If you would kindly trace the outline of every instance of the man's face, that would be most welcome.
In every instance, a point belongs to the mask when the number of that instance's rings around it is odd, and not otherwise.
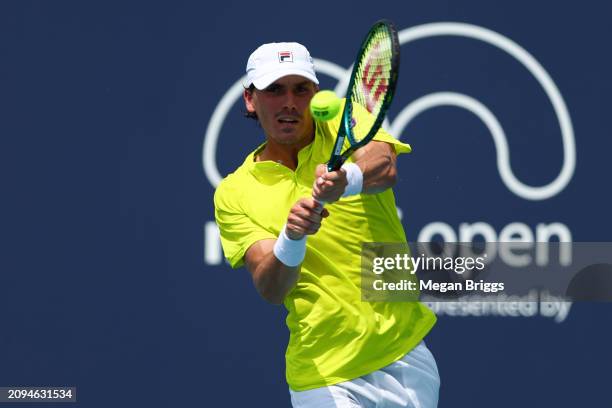
[[[310,140],[314,132],[314,123],[309,108],[310,100],[319,89],[314,83],[303,77],[295,75],[289,75],[279,79],[263,90],[256,89],[252,92],[245,91],[244,96],[246,107],[249,112],[255,112],[261,125],[265,132],[268,139],[282,145],[298,145]]]

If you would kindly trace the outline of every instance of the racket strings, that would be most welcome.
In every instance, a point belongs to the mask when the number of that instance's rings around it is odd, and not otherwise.
[[[392,73],[393,45],[393,41],[390,33],[383,26],[381,29],[375,32],[370,38],[364,49],[363,53],[356,70],[354,85],[351,93],[351,97],[353,104],[357,103],[369,111],[376,118],[384,105],[385,97],[388,90]]]
[[[381,126],[388,108],[394,96],[398,76],[400,52],[399,42],[397,31],[392,23],[387,20],[379,20],[370,30],[361,46],[351,74],[347,96],[336,141],[327,166],[329,171],[338,169],[356,149],[362,147],[374,138]]]

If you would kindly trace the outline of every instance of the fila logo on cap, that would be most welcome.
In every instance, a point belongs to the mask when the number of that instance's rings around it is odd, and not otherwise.
[[[278,52],[279,61],[282,63],[285,62],[293,62],[293,55],[291,51],[285,51],[281,52]]]

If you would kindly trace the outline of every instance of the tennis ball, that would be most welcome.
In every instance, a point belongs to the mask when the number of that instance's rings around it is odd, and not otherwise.
[[[334,118],[338,113],[340,109],[341,101],[332,90],[323,90],[316,93],[311,100],[310,105],[310,109],[313,116],[316,120],[323,121],[328,121]]]

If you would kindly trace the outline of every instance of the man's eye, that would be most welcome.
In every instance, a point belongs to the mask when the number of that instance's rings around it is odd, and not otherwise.
[[[280,86],[276,85],[272,85],[266,88],[266,92],[272,93],[276,93],[280,92],[281,88]]]

